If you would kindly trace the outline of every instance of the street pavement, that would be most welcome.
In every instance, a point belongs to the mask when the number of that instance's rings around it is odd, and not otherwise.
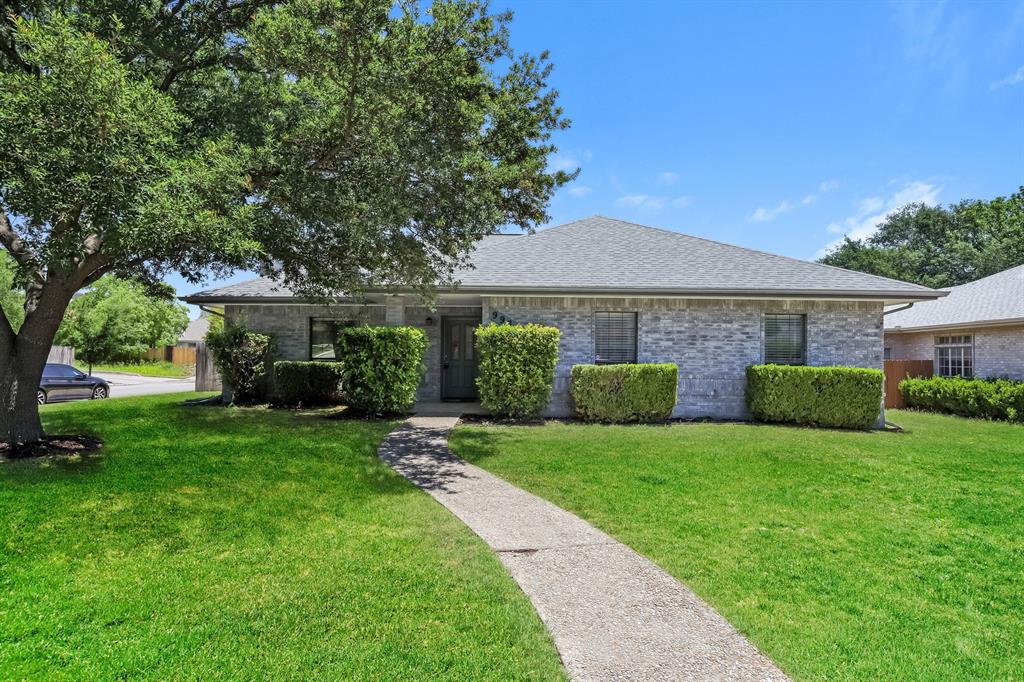
[[[94,376],[102,378],[110,384],[110,398],[116,398],[193,391],[195,390],[195,377],[188,377],[183,379],[145,376],[133,374],[108,372],[93,372]]]

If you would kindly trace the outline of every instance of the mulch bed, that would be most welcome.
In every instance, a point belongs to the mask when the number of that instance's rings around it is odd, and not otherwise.
[[[102,448],[102,441],[96,437],[84,435],[51,435],[36,443],[17,446],[13,448],[7,443],[0,443],[0,460],[12,460],[45,457],[56,457],[88,455],[96,452]]]

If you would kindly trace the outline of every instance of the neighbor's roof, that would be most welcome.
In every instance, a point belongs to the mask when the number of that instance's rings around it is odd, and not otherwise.
[[[918,303],[906,310],[889,314],[885,318],[885,331],[921,329],[948,327],[982,326],[988,324],[1024,323],[1024,264],[967,284],[950,288],[948,296],[940,300]]]
[[[191,320],[179,338],[179,342],[185,342],[202,341],[209,329],[210,323],[209,317],[205,314],[194,320]]]
[[[930,300],[945,293],[909,283],[739,247],[679,233],[599,216],[595,216],[521,236],[493,236],[482,241],[471,256],[473,268],[456,272],[460,292],[488,294],[517,293],[578,293],[624,295],[669,295],[784,296],[834,298],[867,298],[893,301]],[[189,302],[228,302],[259,298],[285,299],[292,294],[270,279],[259,279],[186,297]]]

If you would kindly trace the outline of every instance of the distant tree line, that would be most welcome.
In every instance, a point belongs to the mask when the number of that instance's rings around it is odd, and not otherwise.
[[[918,203],[908,205],[889,215],[874,234],[865,239],[847,239],[819,262],[937,288],[954,286],[970,282],[1024,263],[1024,186],[1011,196],[985,200],[966,200],[946,206],[929,206]]]

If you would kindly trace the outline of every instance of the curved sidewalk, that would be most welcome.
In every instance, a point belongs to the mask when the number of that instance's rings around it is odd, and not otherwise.
[[[382,442],[378,455],[399,473],[429,493],[489,544],[531,601],[550,632],[571,680],[787,680],[786,676],[726,620],[683,585],[637,553],[572,514],[452,455],[447,446],[447,436],[459,418],[415,416],[405,421]]]

